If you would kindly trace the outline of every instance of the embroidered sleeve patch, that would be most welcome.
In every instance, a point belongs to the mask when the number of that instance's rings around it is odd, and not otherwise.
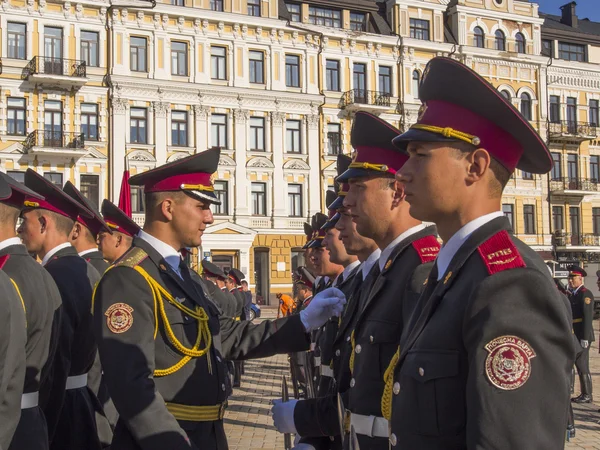
[[[484,348],[489,352],[485,362],[485,370],[488,380],[496,387],[503,390],[514,390],[519,388],[525,384],[531,375],[531,361],[536,355],[531,346],[524,340],[516,336],[505,335],[507,336],[501,336],[489,342]]]
[[[420,258],[422,263],[426,263],[435,260],[439,252],[440,248],[440,244],[434,236],[426,236],[422,238],[417,240],[412,243]]]
[[[586,297],[585,300],[585,304],[589,304],[587,305],[591,304],[591,299],[588,297]]]
[[[523,260],[507,231],[501,231],[493,236],[481,245],[479,246],[478,251],[485,264],[490,275],[506,270],[526,266]]]
[[[133,308],[124,303],[117,303],[110,306],[105,313],[107,326],[112,333],[119,334],[124,333],[130,329],[133,323]]]

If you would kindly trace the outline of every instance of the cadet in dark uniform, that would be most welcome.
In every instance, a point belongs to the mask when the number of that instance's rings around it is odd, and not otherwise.
[[[587,275],[586,271],[582,268],[578,266],[570,266],[568,279],[570,292],[569,297],[573,319],[573,331],[581,347],[581,352],[578,353],[575,362],[580,382],[581,394],[571,400],[575,403],[590,403],[593,401],[592,392],[592,380],[589,365],[589,353],[591,344],[595,339],[593,327],[594,303],[594,298],[592,293],[583,285],[584,279]]]
[[[46,199],[26,198],[22,215],[23,221],[19,229],[19,233],[28,250],[42,258],[42,264],[55,281],[62,299],[62,311],[58,345],[49,384],[42,387],[41,397],[43,410],[47,420],[51,449],[62,450],[93,450],[101,448],[97,435],[95,414],[99,411],[100,406],[95,396],[87,387],[88,374],[96,355],[96,345],[93,333],[91,308],[92,286],[100,277],[99,273],[81,257],[69,242],[69,235],[78,216],[84,215],[91,219],[92,213],[53,184],[29,168],[25,174],[25,185]]]
[[[112,232],[101,230],[98,237],[99,247],[103,257],[111,264],[122,257],[131,246],[134,238],[139,232],[142,229],[128,216],[118,207],[108,200],[104,199],[101,208],[101,212],[105,222]]]
[[[228,272],[227,278],[225,280],[225,284],[229,292],[235,297],[237,306],[236,307],[236,320],[245,320],[244,309],[245,299],[240,290],[241,286],[241,281],[244,277],[243,273],[237,269],[233,268]]]
[[[444,243],[409,326],[400,343],[399,353],[385,371],[386,388],[382,408],[392,414],[390,441],[391,449],[536,449],[551,450],[564,448],[569,400],[569,377],[574,358],[570,308],[566,299],[557,290],[542,259],[535,252],[512,235],[511,225],[501,211],[502,191],[515,168],[532,173],[546,173],[552,168],[552,159],[543,140],[523,117],[494,87],[473,71],[454,59],[437,57],[430,61],[424,72],[419,97],[424,104],[417,123],[393,142],[410,158],[396,177],[404,185],[411,215],[419,219],[434,222]]]
[[[49,448],[46,420],[39,405],[39,396],[40,386],[47,382],[57,346],[62,301],[57,287],[49,273],[31,257],[15,232],[17,220],[20,214],[26,196],[43,201],[43,198],[5,174],[0,172],[0,178],[11,186],[11,195],[7,198],[0,200],[0,258],[5,258],[3,270],[17,286],[25,305],[27,324],[26,364],[27,368],[21,403],[21,411],[19,423],[9,448],[13,450],[45,450]]]
[[[180,254],[182,248],[199,246],[204,229],[213,222],[210,204],[218,203],[210,178],[217,168],[220,154],[219,150],[208,150],[130,178],[131,185],[143,185],[146,197],[146,219],[144,228],[128,253],[106,272],[97,288],[94,299],[94,328],[99,340],[99,349],[107,385],[119,413],[119,419],[112,444],[115,449],[171,450],[188,449],[227,449],[223,420],[228,393],[226,359],[241,360],[306,349],[308,345],[307,332],[321,325],[336,311],[341,312],[343,302],[335,291],[318,296],[302,314],[256,325],[248,321],[236,321],[219,315],[219,310],[199,283],[194,281]]]
[[[201,260],[203,278],[207,281],[206,286],[212,299],[222,311],[223,315],[228,318],[235,319],[237,313],[236,308],[237,302],[232,301],[231,297],[221,290],[225,283],[227,276],[218,266],[207,260]]]
[[[78,217],[70,236],[70,242],[77,251],[79,255],[92,265],[102,275],[109,266],[108,262],[104,258],[97,245],[98,235],[102,232],[112,233],[112,232],[92,202],[85,197],[70,181],[67,181],[63,189],[65,193],[82,205],[94,215],[91,219],[84,216]]]

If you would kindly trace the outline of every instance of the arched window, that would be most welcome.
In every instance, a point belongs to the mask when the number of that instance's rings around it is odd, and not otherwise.
[[[512,99],[511,93],[507,90],[502,90],[501,93],[505,98],[508,102],[511,102],[511,97]]]
[[[412,74],[412,89],[413,97],[415,98],[419,98],[419,93],[420,79],[421,75],[419,71],[418,70],[414,70]]]
[[[517,53],[526,53],[526,41],[524,36],[522,33],[518,32],[515,37],[516,45],[516,49]]]
[[[495,49],[501,51],[505,51],[506,49],[506,42],[505,35],[502,30],[497,30],[495,33]]]
[[[522,115],[528,120],[532,120],[532,103],[530,95],[525,92],[521,94],[520,99],[521,107],[520,107]]]
[[[473,45],[480,48],[484,48],[485,46],[485,36],[484,32],[481,27],[478,26],[474,28],[474,40]]]

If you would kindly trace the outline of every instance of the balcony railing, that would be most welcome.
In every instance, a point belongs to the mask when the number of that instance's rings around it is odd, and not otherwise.
[[[549,130],[550,138],[560,138],[591,139],[597,137],[597,124],[594,124],[586,122],[582,122],[563,120],[562,121],[549,122]]]
[[[600,179],[571,178],[556,178],[550,180],[550,191],[575,191],[596,192],[600,192]]]
[[[35,56],[24,68],[22,78],[27,79],[34,75],[46,75],[63,76],[77,78],[85,78],[87,74],[87,67],[85,61],[74,60],[70,59]]]
[[[343,106],[358,105],[365,105],[379,107],[390,107],[391,103],[391,95],[390,93],[360,89],[354,89],[344,93],[343,100]]]
[[[584,234],[574,233],[567,233],[560,231],[554,232],[553,241],[554,245],[561,247],[575,246],[582,247],[593,247],[600,246],[600,236],[598,235],[588,233]]]
[[[36,130],[29,134],[23,144],[25,149],[29,150],[35,147],[46,148],[74,149],[79,150],[84,149],[84,133],[70,133],[55,131]]]

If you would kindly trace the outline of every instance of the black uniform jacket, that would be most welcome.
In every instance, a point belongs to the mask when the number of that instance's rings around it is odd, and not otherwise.
[[[25,305],[27,325],[26,361],[27,365],[23,393],[33,393],[39,391],[42,384],[47,380],[52,364],[57,345],[62,301],[57,286],[48,272],[30,256],[24,245],[16,244],[0,249],[0,258],[7,258],[3,268],[6,274],[14,281],[18,288]],[[48,441],[45,418],[37,408],[29,408],[22,411],[19,424],[10,447],[11,450],[34,450],[47,448]]]
[[[105,274],[96,291],[94,303],[94,329],[99,341],[99,349],[105,378],[119,415],[112,447],[116,449],[156,450],[201,449],[223,449],[227,446],[222,420],[211,419],[200,421],[195,415],[193,407],[222,405],[227,400],[227,360],[241,360],[306,349],[309,343],[299,316],[294,316],[256,325],[219,316],[219,310],[199,283],[193,281],[187,268],[182,268],[181,277],[171,269],[158,252],[147,242],[136,238],[132,248]],[[172,304],[164,293],[153,295],[151,285],[172,295]],[[195,353],[188,352],[198,342],[199,326],[209,334],[203,333]],[[193,356],[184,360],[184,351]],[[189,312],[203,319],[197,321]]]
[[[26,368],[26,321],[23,303],[9,277],[4,272],[0,271],[0,318],[1,322],[0,331],[0,448],[8,449],[19,420],[21,405],[21,398]],[[0,258],[0,268],[3,264],[3,259]]]
[[[212,281],[208,280],[203,280],[202,284],[203,283],[210,297],[220,310],[222,315],[229,318],[235,318],[235,305],[234,301],[229,294],[218,288]]]
[[[571,312],[567,301],[557,290],[542,259],[530,248],[511,235],[508,219],[501,217],[492,220],[475,231],[458,250],[438,283],[436,265],[433,270],[407,332],[401,342],[400,358],[395,370],[390,440],[400,449],[506,449],[551,450],[564,448],[564,437],[569,401],[569,379],[575,353],[571,330]]]
[[[95,251],[88,253],[84,254],[82,257],[96,269],[99,273],[101,275],[107,270],[110,265],[103,257],[102,253],[96,249]]]
[[[582,285],[575,294],[569,296],[573,318],[573,330],[578,340],[586,340],[590,342],[594,341],[595,339],[593,327],[594,303],[594,297],[591,291],[584,287]]]

